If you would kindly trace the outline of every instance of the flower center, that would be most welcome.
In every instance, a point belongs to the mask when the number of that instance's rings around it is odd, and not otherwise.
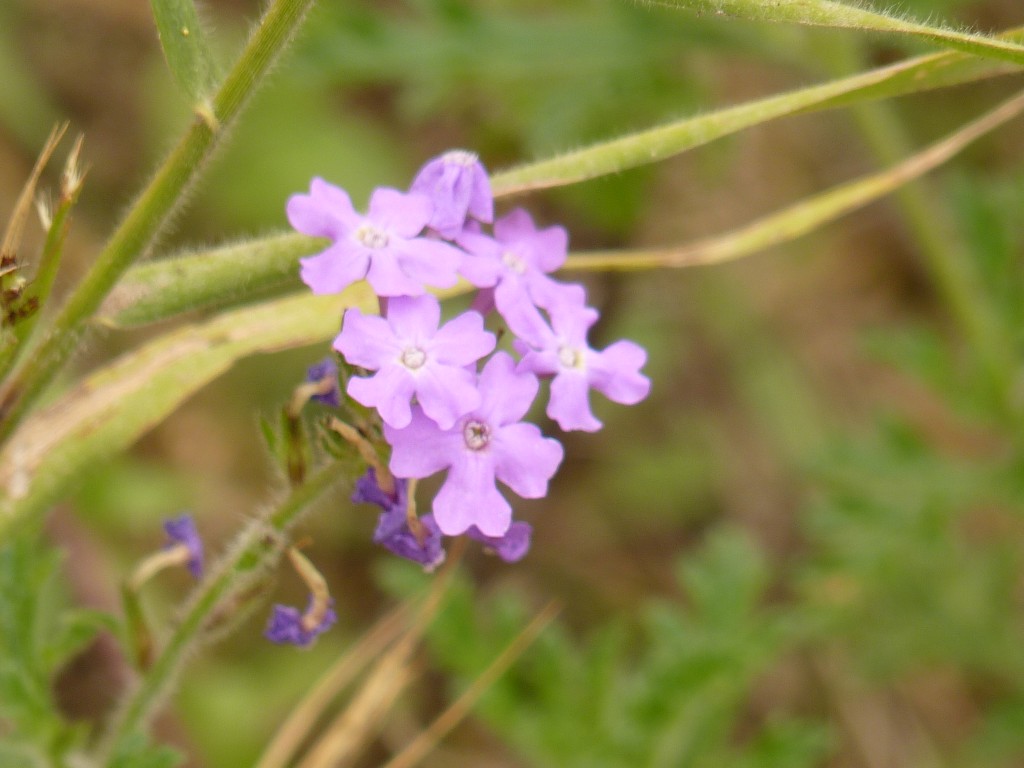
[[[368,223],[365,223],[358,227],[354,234],[355,239],[364,246],[373,249],[378,249],[386,247],[389,241],[387,232],[379,229]]]
[[[402,352],[401,358],[401,362],[407,369],[416,370],[423,366],[426,361],[426,353],[421,349],[417,347],[409,347]]]
[[[558,351],[558,358],[561,365],[566,368],[583,368],[583,356],[580,351],[567,345],[562,345]]]
[[[491,437],[491,430],[489,426],[481,421],[471,420],[464,425],[463,433],[465,444],[470,450],[479,451],[483,449],[489,444]]]
[[[516,254],[510,251],[505,251],[502,255],[502,261],[504,265],[514,272],[520,275],[524,274],[526,272],[527,266],[524,260]]]
[[[474,165],[478,161],[478,156],[474,153],[464,150],[453,150],[444,154],[443,158],[445,163],[455,164],[467,167]]]

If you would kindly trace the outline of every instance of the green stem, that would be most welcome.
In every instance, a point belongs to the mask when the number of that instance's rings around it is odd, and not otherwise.
[[[261,20],[240,57],[209,105],[197,105],[197,117],[116,231],[89,271],[44,333],[35,333],[26,345],[10,376],[0,389],[0,439],[6,438],[80,343],[87,321],[129,266],[144,255],[182,200],[186,190],[197,177],[202,166],[294,33],[313,0],[275,0]]]
[[[1013,345],[994,312],[962,240],[951,223],[951,216],[943,210],[943,201],[932,194],[922,181],[907,183],[897,191],[895,197],[910,233],[917,243],[932,281],[977,354],[990,385],[1004,407],[1013,410],[1014,390],[1019,368],[1013,352]],[[861,103],[852,107],[851,113],[868,146],[880,162],[887,165],[907,153],[910,142],[892,107],[881,103]],[[860,42],[849,38],[830,39],[827,46],[816,52],[816,60],[822,62],[833,75],[842,75],[863,67],[864,59]]]
[[[107,764],[129,738],[145,725],[173,684],[184,662],[203,639],[204,633],[212,618],[240,602],[258,579],[277,559],[285,547],[287,532],[316,499],[345,475],[350,468],[342,462],[334,462],[309,478],[307,482],[293,490],[284,502],[268,514],[252,521],[240,534],[221,565],[202,582],[175,631],[137,686],[129,695],[103,741],[97,765]]]

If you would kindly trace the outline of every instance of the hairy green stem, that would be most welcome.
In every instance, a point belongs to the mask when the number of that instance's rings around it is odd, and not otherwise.
[[[295,32],[313,0],[276,0],[262,18],[240,57],[209,104],[197,105],[197,114],[192,124],[113,235],[88,272],[44,333],[37,332],[28,340],[11,374],[0,388],[0,439],[7,437],[80,343],[87,322],[128,267],[147,252],[157,235],[169,219],[210,154]]]
[[[152,665],[126,699],[101,744],[99,765],[105,764],[122,749],[123,744],[143,727],[169,691],[186,659],[203,640],[205,632],[214,618],[238,608],[248,592],[280,555],[286,545],[286,534],[316,499],[346,475],[350,468],[344,462],[333,462],[312,476],[302,485],[294,489],[281,505],[247,525],[218,567],[201,583],[167,644],[156,657]]]

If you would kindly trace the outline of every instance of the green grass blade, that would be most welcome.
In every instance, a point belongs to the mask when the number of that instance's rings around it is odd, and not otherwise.
[[[1024,111],[1024,94],[1020,94],[942,140],[885,171],[858,179],[802,201],[794,205],[725,234],[680,247],[636,251],[582,254],[571,257],[565,268],[583,270],[630,270],[708,265],[737,259],[804,235],[841,216],[893,192],[910,181],[942,165],[972,142]]]
[[[983,57],[999,59],[1024,66],[1024,47],[1008,41],[975,33],[960,32],[949,28],[926,24],[913,20],[827,0],[709,0],[657,0],[657,5],[691,10],[697,13],[710,13],[766,22],[785,22],[824,27],[849,29],[905,35],[922,38],[946,47]]]
[[[179,86],[193,103],[198,105],[211,95],[217,82],[214,59],[205,39],[193,0],[151,0],[152,11],[155,19],[162,49],[172,75]]]
[[[916,58],[827,83],[781,94],[673,122],[596,144],[549,159],[525,165],[495,174],[491,182],[496,195],[507,195],[531,190],[563,186],[660,161],[744,129],[781,117],[918,92],[1012,72],[1017,68],[1001,63],[985,62],[955,51]],[[1017,28],[1004,34],[1003,40],[1024,40],[1024,28]]]
[[[205,323],[185,326],[130,352],[91,375],[55,403],[32,414],[13,435],[0,453],[0,539],[17,520],[46,510],[81,472],[123,449],[177,408],[182,402],[242,357],[324,342],[336,334],[343,307],[357,305],[374,312],[377,304],[368,287],[362,282],[342,295],[318,296],[304,294],[222,314]]]

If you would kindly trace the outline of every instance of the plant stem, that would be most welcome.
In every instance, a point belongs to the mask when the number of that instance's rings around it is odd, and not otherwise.
[[[992,309],[971,259],[950,221],[951,217],[943,210],[943,201],[935,197],[921,181],[907,183],[897,191],[895,197],[911,235],[915,238],[932,281],[977,354],[986,377],[1002,407],[1014,412],[1013,401],[1019,366],[1015,358],[1011,340]],[[862,103],[851,107],[851,113],[869,148],[884,165],[910,152],[910,143],[890,104]],[[816,60],[821,61],[836,77],[858,69],[864,64],[861,42],[844,36],[840,39],[830,38],[827,46],[816,52]]]
[[[102,742],[98,764],[106,764],[115,756],[125,741],[143,727],[173,684],[184,661],[201,641],[212,618],[229,611],[244,599],[257,580],[278,558],[286,545],[286,534],[312,502],[342,478],[350,468],[343,462],[333,462],[309,478],[307,482],[295,489],[279,507],[254,520],[242,530],[219,566],[202,582],[169,640],[134,690],[128,696]]]
[[[182,200],[189,186],[198,176],[204,162],[237,117],[248,98],[266,76],[272,64],[297,29],[313,0],[275,0],[259,23],[237,62],[210,103],[197,105],[195,120],[120,225],[83,279],[45,331],[33,334],[23,348],[11,375],[0,388],[0,439],[6,438],[81,341],[86,322],[130,265],[145,254]]]

